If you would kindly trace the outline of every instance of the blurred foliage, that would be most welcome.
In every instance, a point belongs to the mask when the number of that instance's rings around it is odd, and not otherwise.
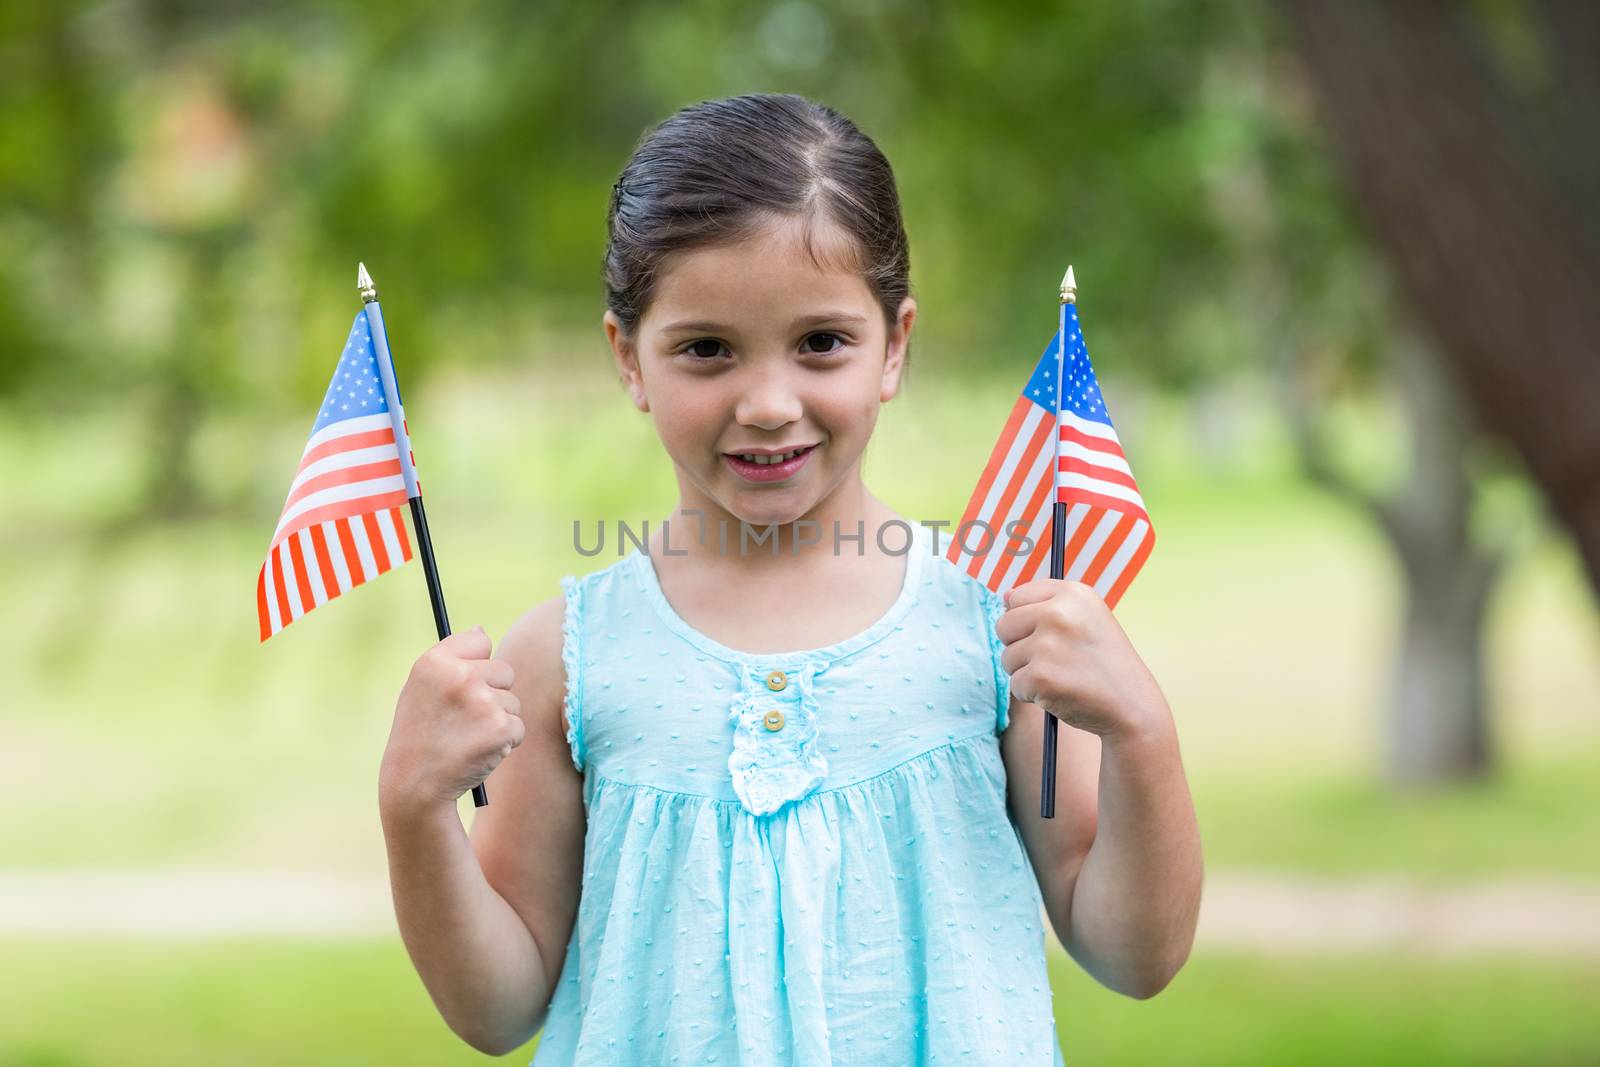
[[[1097,363],[1181,388],[1254,365],[1264,349],[1237,246],[1240,211],[1269,210],[1287,226],[1297,306],[1340,323],[1340,344],[1358,348],[1372,297],[1371,264],[1337,195],[1296,69],[1266,9],[1251,0],[1205,5],[1153,0],[1118,5],[914,2],[632,5],[388,4],[34,3],[0,17],[0,392],[60,406],[134,394],[181,436],[202,409],[300,410],[325,382],[330,353],[355,306],[354,263],[363,258],[377,277],[408,381],[434,366],[566,359],[574,342],[602,364],[600,264],[608,190],[643,129],[688,102],[754,90],[797,91],[840,108],[877,139],[898,172],[912,244],[913,283],[924,309],[918,338],[931,361],[977,374],[1023,367],[1051,333],[1055,287],[1067,261],[1075,263]],[[1251,185],[1264,167],[1272,190]]]

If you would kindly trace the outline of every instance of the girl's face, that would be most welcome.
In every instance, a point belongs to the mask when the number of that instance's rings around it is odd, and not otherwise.
[[[825,539],[829,519],[844,517],[853,530],[855,514],[842,514],[838,491],[859,489],[859,463],[883,403],[896,396],[916,306],[907,296],[891,329],[864,279],[851,265],[851,238],[831,223],[816,219],[812,236],[820,267],[805,249],[801,219],[775,222],[744,242],[703,248],[669,257],[658,274],[655,293],[631,340],[623,337],[616,316],[608,310],[603,321],[617,364],[637,408],[650,413],[678,474],[684,508],[701,507],[707,521],[729,517],[760,527],[808,518],[821,520]],[[753,465],[740,454],[786,452],[806,448],[801,458],[775,466]]]

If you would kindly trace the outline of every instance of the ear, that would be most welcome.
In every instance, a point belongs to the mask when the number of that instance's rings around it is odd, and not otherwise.
[[[623,330],[621,322],[609,308],[603,315],[603,328],[622,382],[628,389],[634,404],[641,412],[649,412],[649,403],[634,345]]]
[[[910,335],[917,315],[917,306],[913,297],[907,296],[902,301],[897,312],[895,325],[890,330],[887,340],[880,398],[882,402],[887,402],[897,396],[909,348]]]

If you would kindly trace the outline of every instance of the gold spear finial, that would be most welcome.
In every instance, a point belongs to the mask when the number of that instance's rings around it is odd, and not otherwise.
[[[364,264],[358,262],[358,289],[364,303],[369,303],[377,300],[377,291],[374,283]]]
[[[1060,292],[1060,300],[1061,304],[1075,303],[1076,293],[1076,283],[1073,268],[1069,265],[1061,283]]]

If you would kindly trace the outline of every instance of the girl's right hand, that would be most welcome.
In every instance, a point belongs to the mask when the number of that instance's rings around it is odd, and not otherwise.
[[[418,810],[436,806],[453,806],[458,797],[482,781],[525,737],[520,701],[512,691],[514,672],[508,661],[490,658],[492,642],[481,627],[450,635],[424,652],[415,662],[397,701],[394,719],[379,773],[380,807],[386,811]]]

